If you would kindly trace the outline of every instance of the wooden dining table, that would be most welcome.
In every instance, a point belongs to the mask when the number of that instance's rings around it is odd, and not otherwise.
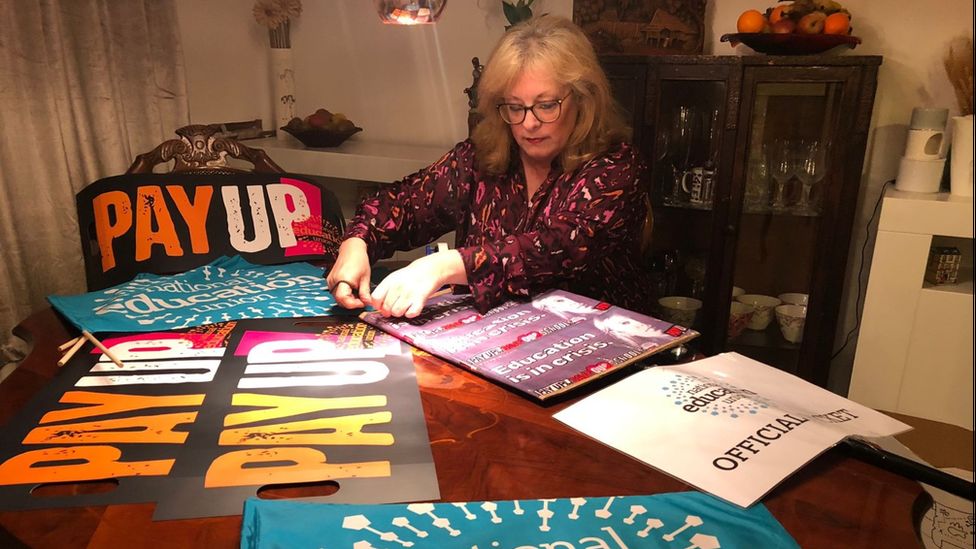
[[[414,361],[442,501],[464,501],[641,495],[693,490],[690,486],[575,431],[552,417],[574,399],[546,407],[429,355],[416,354]],[[827,451],[777,486],[761,501],[803,548],[920,547],[913,525],[913,505],[923,492],[919,484],[858,460],[837,448]],[[241,515],[185,520],[152,521],[154,504],[121,504],[100,506],[0,512],[0,547],[62,548],[89,547],[132,548],[136,547],[227,548],[240,545]],[[74,335],[51,309],[43,309],[16,326],[15,333],[31,344],[30,354],[0,386],[0,427],[4,425],[58,373],[59,346]]]

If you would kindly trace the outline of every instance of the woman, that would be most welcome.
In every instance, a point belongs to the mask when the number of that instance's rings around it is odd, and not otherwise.
[[[626,315],[617,313],[613,313],[595,318],[593,322],[595,327],[607,334],[617,338],[632,347],[643,349],[652,349],[671,339],[665,333],[651,325]]]
[[[595,314],[597,310],[583,303],[578,302],[560,294],[549,294],[542,297],[532,299],[532,305],[537,309],[545,311],[554,315],[564,320],[569,320],[582,317],[584,318],[588,315]]]
[[[417,317],[429,296],[446,284],[467,285],[480,312],[514,297],[523,297],[556,287],[642,311],[650,301],[644,293],[648,285],[634,260],[645,213],[641,182],[645,169],[635,149],[625,141],[630,134],[617,109],[591,44],[579,28],[563,17],[541,16],[512,27],[502,38],[486,64],[478,86],[480,122],[471,136],[429,167],[385,188],[362,204],[347,230],[336,261],[326,280],[339,305],[354,309],[370,304],[386,316]],[[450,230],[457,231],[456,249],[430,254],[389,275],[370,293],[370,262],[429,243]]]

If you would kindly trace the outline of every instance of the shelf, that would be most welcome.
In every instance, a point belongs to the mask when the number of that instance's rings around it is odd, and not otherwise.
[[[795,345],[791,348],[779,347],[771,347],[741,344],[737,344],[733,342],[729,342],[726,346],[726,350],[738,353],[786,372],[794,374],[798,374],[798,367],[800,360],[800,347]]]
[[[684,210],[712,211],[712,204],[705,204],[697,205],[690,203],[685,203],[671,204],[663,203],[662,205],[665,207]]]
[[[952,284],[945,284],[937,285],[926,282],[923,283],[923,292],[951,293],[973,295],[973,271],[971,270],[961,270],[959,274],[959,282]]]
[[[906,233],[937,235],[973,239],[973,199],[955,196],[948,193],[917,193],[887,189],[884,196],[883,215],[879,222],[878,231],[894,231]]]
[[[799,351],[801,345],[789,342],[784,339],[775,318],[772,323],[764,330],[754,330],[746,329],[737,337],[728,341],[729,346],[751,347],[764,348],[773,348],[787,350]]]
[[[270,138],[244,141],[247,146],[262,149],[281,167],[291,173],[306,174],[341,179],[386,183],[394,182],[427,166],[436,161],[448,151],[450,147],[432,147],[393,143],[382,143],[360,140],[353,138],[334,148],[307,148],[289,135],[286,139]]]
[[[689,203],[683,204],[668,204],[663,202],[658,204],[655,204],[655,206],[672,210],[685,212],[688,211],[696,211],[700,212],[711,213],[712,209],[711,205],[694,206]]]
[[[770,209],[766,210],[756,210],[752,211],[748,210],[743,210],[743,215],[763,217],[768,215],[772,215],[776,217],[814,218],[820,217],[821,213],[800,213],[787,210],[783,211],[777,211]]]

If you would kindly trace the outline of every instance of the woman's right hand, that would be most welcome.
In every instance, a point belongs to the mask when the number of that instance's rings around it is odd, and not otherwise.
[[[333,267],[326,277],[328,287],[339,305],[348,309],[362,308],[373,303],[370,293],[370,284],[371,270],[365,241],[354,237],[343,241],[339,248],[338,255]]]

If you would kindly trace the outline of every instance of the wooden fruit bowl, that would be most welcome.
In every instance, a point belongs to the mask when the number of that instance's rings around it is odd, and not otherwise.
[[[345,130],[330,130],[323,128],[317,128],[297,129],[283,125],[280,129],[285,131],[295,137],[307,147],[316,148],[322,148],[337,147],[354,134],[363,130],[359,127],[352,127]]]
[[[734,47],[740,43],[745,44],[757,52],[770,55],[808,55],[822,53],[835,47],[844,45],[853,48],[861,43],[861,39],[855,36],[835,34],[767,33],[733,33],[721,35],[720,41],[729,43]]]

